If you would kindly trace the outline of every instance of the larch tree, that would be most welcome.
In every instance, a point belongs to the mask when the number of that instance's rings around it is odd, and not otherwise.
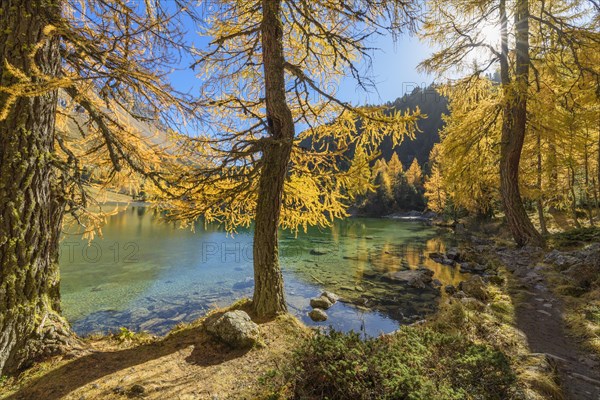
[[[129,3],[104,0],[3,0],[0,4],[0,204],[0,375],[13,373],[39,357],[55,354],[79,343],[60,314],[59,239],[65,215],[80,223],[91,236],[106,214],[92,210],[93,194],[92,186],[137,186],[142,176],[158,190],[167,186],[168,167],[175,165],[176,153],[165,148],[167,134],[155,135],[154,131],[167,132],[177,116],[194,112],[185,95],[174,91],[165,77],[179,57],[177,52],[186,50],[177,24],[185,8],[185,1],[177,1],[165,9],[156,1]]]
[[[499,160],[500,123],[502,106],[499,91],[501,87],[485,77],[471,77],[440,87],[441,93],[448,98],[449,115],[444,117],[445,124],[440,133],[441,142],[437,147],[439,153],[435,160],[440,164],[444,184],[454,206],[461,208],[480,216],[490,215],[499,197],[499,176],[497,168]]]
[[[448,195],[446,191],[446,186],[444,183],[439,160],[440,156],[439,151],[440,144],[435,144],[430,153],[429,162],[431,166],[430,174],[425,179],[424,186],[425,192],[424,194],[427,200],[427,207],[434,212],[440,214],[445,212],[448,204]]]
[[[583,48],[597,49],[597,40],[593,33],[598,19],[582,17],[588,11],[597,12],[597,5],[584,1],[567,2],[558,0],[531,4],[526,0],[469,0],[465,1],[429,1],[424,37],[443,47],[420,65],[425,69],[443,74],[451,71],[463,73],[467,77],[461,81],[466,88],[481,80],[483,73],[499,71],[500,129],[500,152],[498,160],[501,198],[508,225],[515,241],[519,245],[531,244],[538,245],[543,244],[543,239],[531,222],[523,204],[520,174],[522,151],[527,138],[529,113],[528,101],[531,95],[531,82],[540,85],[536,55],[541,54],[536,47],[538,41],[530,42],[532,36],[539,34],[531,30],[532,20],[556,36],[550,51],[577,56]],[[596,71],[579,61],[577,69],[583,74],[597,75]],[[492,33],[499,30],[497,39]]]
[[[406,172],[406,176],[408,183],[416,188],[422,187],[423,176],[421,168],[418,162],[417,158],[414,158],[409,168]]]
[[[389,162],[387,163],[388,169],[389,172],[394,180],[397,180],[400,174],[404,172],[402,164],[399,158],[397,153],[394,151],[391,156]]]
[[[312,225],[327,226],[333,219],[346,216],[353,199],[373,188],[370,178],[370,165],[378,155],[377,143],[388,134],[396,144],[405,135],[413,132],[418,113],[403,114],[376,107],[357,107],[337,97],[336,85],[342,77],[353,76],[361,87],[368,89],[371,83],[365,73],[371,54],[369,39],[383,32],[399,33],[412,26],[416,7],[409,2],[395,0],[342,2],[337,0],[257,0],[217,2],[208,12],[202,34],[213,39],[210,47],[197,53],[196,67],[203,85],[197,106],[204,112],[205,130],[186,144],[191,153],[185,179],[187,188],[181,190],[178,202],[167,200],[164,205],[172,218],[191,222],[198,218],[223,223],[228,230],[254,223],[253,261],[254,265],[253,308],[258,316],[270,316],[287,311],[278,251],[278,232],[280,228],[296,230]]]

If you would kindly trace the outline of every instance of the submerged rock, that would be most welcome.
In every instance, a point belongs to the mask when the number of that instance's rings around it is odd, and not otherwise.
[[[259,329],[257,324],[253,322],[247,313],[241,310],[235,310],[227,312],[215,319],[207,321],[206,326],[207,331],[212,334],[220,340],[232,347],[239,348],[252,346],[258,340],[259,334]]]
[[[434,272],[428,269],[422,268],[414,270],[406,270],[387,273],[383,275],[383,279],[393,282],[403,283],[407,284],[412,287],[417,288],[424,288],[432,283],[432,277]]]
[[[311,319],[316,322],[321,322],[327,320],[328,317],[324,310],[323,310],[319,308],[316,308],[311,311],[308,314]]]
[[[323,296],[320,297],[311,299],[310,302],[311,307],[316,308],[325,309],[325,310],[330,308],[333,304],[327,297]]]
[[[245,280],[241,281],[235,283],[232,287],[235,290],[240,290],[250,288],[254,286],[254,279],[248,276]]]
[[[313,255],[320,256],[328,254],[330,252],[326,249],[322,248],[315,248],[310,250],[310,254]]]

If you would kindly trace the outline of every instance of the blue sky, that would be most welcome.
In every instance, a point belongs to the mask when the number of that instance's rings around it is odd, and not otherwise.
[[[343,100],[357,105],[362,104],[380,104],[394,100],[406,93],[410,93],[417,86],[425,86],[433,82],[433,77],[416,71],[416,66],[432,52],[426,44],[421,42],[415,36],[403,35],[394,42],[390,35],[376,37],[377,41],[368,44],[381,50],[375,50],[372,56],[372,70],[369,72],[376,84],[376,91],[367,92],[357,87],[356,82],[350,77],[343,80],[340,85],[338,97]],[[184,91],[193,90],[197,87],[198,83],[193,71],[185,66],[190,64],[190,60],[184,60],[181,68],[172,74],[171,81],[177,89]],[[199,48],[207,46],[209,39],[201,37],[191,31],[186,36]]]
[[[375,51],[372,56],[372,68],[371,75],[376,84],[376,92],[366,93],[362,90],[356,90],[356,82],[350,78],[344,80],[341,85],[339,96],[343,99],[358,104],[381,104],[389,101],[393,101],[404,94],[409,93],[417,86],[426,86],[433,81],[433,77],[426,74],[417,72],[417,65],[431,54],[431,51],[425,43],[421,42],[415,37],[404,35],[395,41],[389,36],[380,37],[378,42],[371,45],[380,49]]]

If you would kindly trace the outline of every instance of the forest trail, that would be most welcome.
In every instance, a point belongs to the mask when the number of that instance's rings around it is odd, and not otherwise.
[[[543,353],[557,369],[560,379],[560,383],[567,400],[600,400],[600,363],[594,354],[585,353],[580,347],[575,338],[568,335],[562,312],[563,304],[549,289],[548,283],[540,271],[545,268],[541,262],[542,253],[537,249],[523,248],[518,250],[510,249],[503,250],[498,253],[502,262],[512,274],[512,279],[510,291],[513,299],[517,298],[515,310],[517,327],[526,335],[530,350],[534,353]]]

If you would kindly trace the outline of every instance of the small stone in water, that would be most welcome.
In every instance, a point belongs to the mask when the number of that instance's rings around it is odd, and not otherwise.
[[[321,293],[321,297],[325,297],[332,303],[336,303],[339,298],[340,297],[333,293],[328,291],[323,291],[325,292]]]
[[[311,319],[316,322],[321,322],[327,320],[327,314],[322,309],[316,308],[311,311],[308,314]]]
[[[311,307],[315,308],[326,309],[330,308],[332,306],[332,302],[326,297],[324,296],[320,296],[322,297],[310,299],[310,303]]]

